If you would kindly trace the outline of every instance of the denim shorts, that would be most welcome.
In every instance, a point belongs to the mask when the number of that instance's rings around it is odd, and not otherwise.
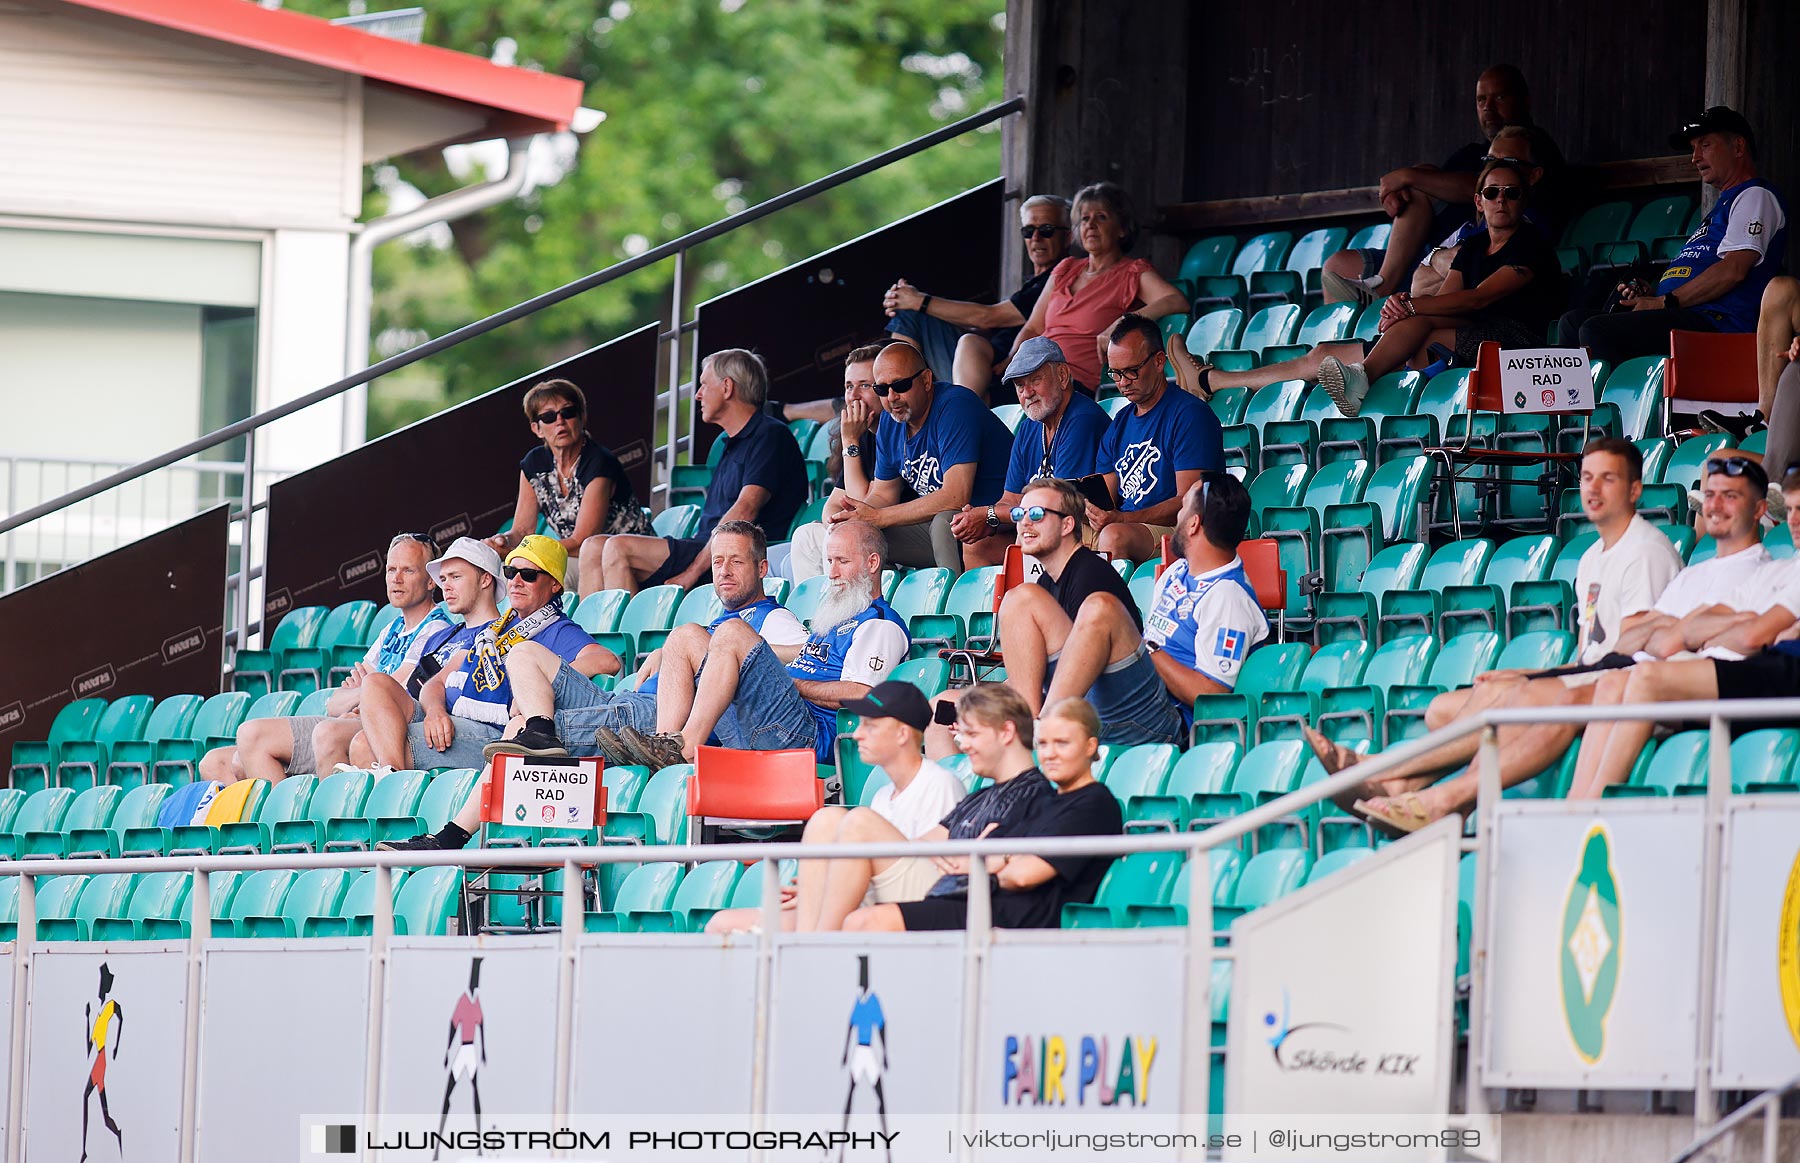
[[[564,661],[552,682],[556,732],[563,745],[576,755],[593,753],[596,729],[604,727],[616,731],[627,725],[647,733],[656,729],[656,696],[654,692],[611,692],[603,690]]]
[[[456,732],[449,748],[440,752],[426,744],[422,719],[408,726],[408,738],[412,767],[420,771],[438,768],[465,769],[484,769],[488,762],[482,751],[486,744],[499,738],[503,732],[502,727],[455,716],[450,716]]]
[[[792,677],[766,642],[758,642],[746,655],[740,667],[737,692],[714,731],[721,746],[751,750],[817,749],[820,729],[811,704],[800,695]]]
[[[1140,644],[1131,656],[1107,667],[1086,694],[1102,723],[1101,743],[1129,746],[1145,743],[1181,743],[1185,734],[1180,713],[1159,676],[1145,648]],[[1055,664],[1052,659],[1046,674],[1046,689]]]

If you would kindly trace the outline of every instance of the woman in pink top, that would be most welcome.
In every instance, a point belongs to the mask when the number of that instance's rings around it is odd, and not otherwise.
[[[1134,311],[1153,319],[1187,309],[1184,296],[1145,260],[1126,258],[1137,234],[1131,202],[1124,190],[1113,183],[1090,183],[1076,194],[1073,207],[1078,237],[1087,257],[1065,259],[1055,267],[1016,343],[1041,334],[1057,342],[1083,391],[1093,396],[1101,378],[1108,335],[1123,314]]]

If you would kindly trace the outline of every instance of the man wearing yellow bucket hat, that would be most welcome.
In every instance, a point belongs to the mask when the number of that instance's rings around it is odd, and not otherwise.
[[[621,661],[563,613],[561,599],[568,552],[555,538],[530,534],[505,558],[503,571],[510,608],[477,634],[471,647],[450,660],[419,692],[420,720],[409,723],[387,721],[385,712],[364,723],[363,744],[352,748],[352,763],[415,769],[484,767],[483,746],[500,737],[511,716],[512,691],[506,670],[506,653],[527,640],[544,646],[584,676],[618,673]],[[395,746],[402,737],[406,747]]]

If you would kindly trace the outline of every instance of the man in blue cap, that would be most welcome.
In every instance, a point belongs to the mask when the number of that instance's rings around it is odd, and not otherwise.
[[[1102,436],[1106,433],[1110,418],[1092,398],[1074,390],[1073,375],[1060,346],[1052,339],[1040,336],[1024,341],[1004,372],[1004,382],[1018,399],[1024,413],[1013,433],[1012,449],[1001,496],[990,506],[965,505],[951,520],[951,531],[962,544],[965,568],[999,564],[1014,536],[1015,524],[1011,514],[1031,480],[1045,476],[1075,481],[1092,473]]]

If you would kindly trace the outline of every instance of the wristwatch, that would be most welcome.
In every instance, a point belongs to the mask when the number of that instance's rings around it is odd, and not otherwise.
[[[1664,308],[1668,310],[1680,310],[1680,305],[1675,293],[1671,292],[1663,296],[1664,300]]]
[[[852,443],[843,446],[842,452],[844,456],[854,458],[860,458],[861,454],[861,450],[857,444]]]
[[[1000,526],[1000,522],[995,506],[989,505],[986,511],[986,524],[990,530],[997,530]]]

